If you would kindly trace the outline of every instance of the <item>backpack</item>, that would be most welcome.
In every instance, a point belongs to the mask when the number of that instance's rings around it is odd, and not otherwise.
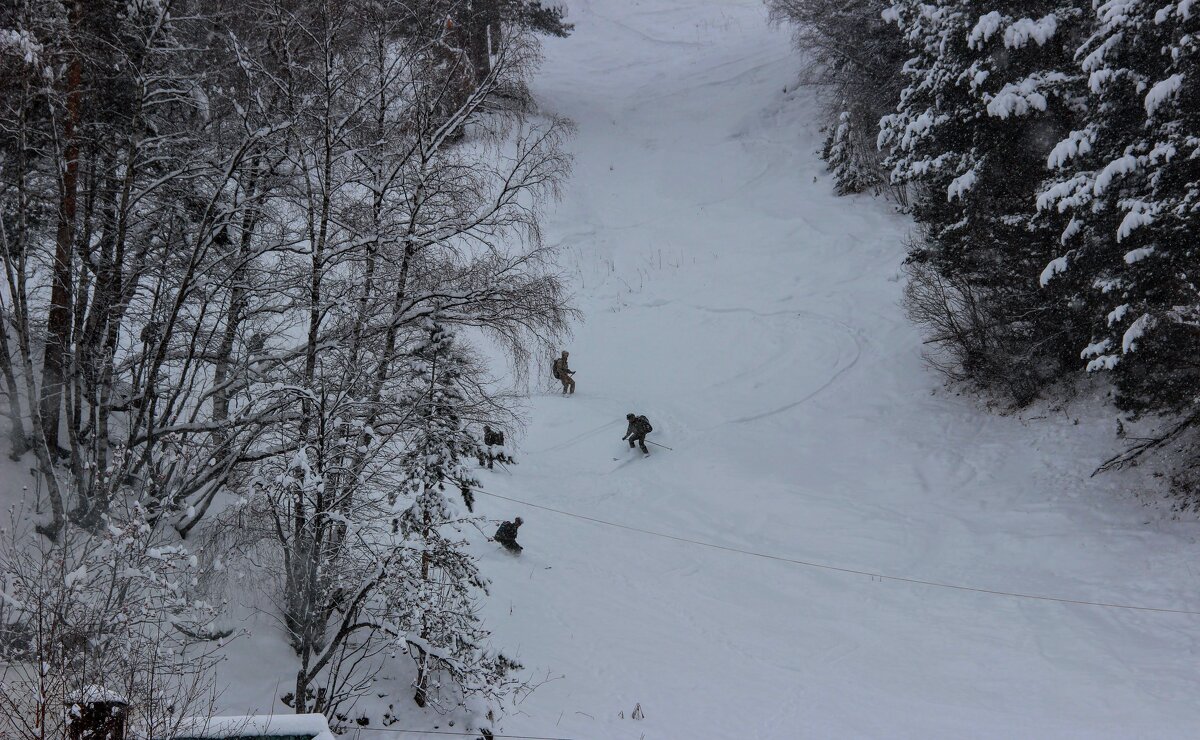
[[[636,420],[639,426],[643,431],[643,433],[647,434],[653,431],[653,428],[645,415],[639,415]]]
[[[562,361],[561,358],[556,358],[553,363],[552,368],[552,377],[557,380],[561,380],[561,365]]]

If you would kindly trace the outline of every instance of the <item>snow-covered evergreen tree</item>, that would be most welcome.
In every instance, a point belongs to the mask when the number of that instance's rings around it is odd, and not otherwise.
[[[209,711],[214,688],[212,672],[219,660],[218,647],[233,631],[221,623],[224,605],[201,594],[201,579],[209,575],[207,567],[176,539],[164,535],[145,508],[117,503],[94,533],[74,527],[67,528],[56,543],[39,547],[30,546],[32,532],[7,531],[0,547],[0,736],[8,740],[42,740],[72,736],[68,727],[80,715],[72,703],[113,697],[128,703],[129,737],[174,737],[181,718]]]
[[[1003,389],[1017,401],[1026,401],[1045,383],[1071,367],[1062,338],[1074,331],[1061,306],[1039,291],[1037,277],[1049,257],[1057,253],[1057,230],[1036,218],[1035,195],[1044,179],[1045,156],[1076,115],[1071,96],[1079,78],[1069,67],[1074,44],[1068,29],[1079,24],[1080,10],[1054,0],[1000,2],[895,0],[885,16],[900,27],[913,55],[904,68],[909,81],[896,112],[881,120],[880,146],[888,150],[893,181],[911,186],[914,216],[924,231],[913,251],[909,306],[918,320],[934,326],[933,340],[949,353],[951,370],[991,387]],[[1059,341],[1043,341],[1050,334]]]
[[[468,471],[467,463],[479,455],[478,443],[464,426],[463,413],[468,401],[461,384],[470,371],[469,359],[457,344],[453,333],[434,319],[428,321],[422,341],[411,354],[412,391],[404,406],[414,410],[413,432],[399,463],[406,481],[396,505],[404,507],[397,518],[397,528],[421,552],[409,593],[404,596],[417,606],[409,640],[417,667],[415,700],[420,707],[437,700],[437,674],[449,673],[464,693],[495,689],[516,665],[502,656],[489,654],[484,643],[488,636],[476,612],[475,601],[488,587],[467,549],[462,529],[479,521],[460,509],[452,490],[460,494],[468,510],[472,507],[471,487],[479,484]]]
[[[465,463],[480,456],[479,441],[465,428],[462,413],[468,402],[461,383],[470,370],[470,362],[463,350],[457,344],[453,332],[432,318],[425,326],[426,337],[409,359],[413,389],[405,404],[413,412],[415,432],[401,461],[401,467],[406,478],[405,490],[419,504],[434,507],[428,511],[436,518],[453,517],[452,512],[437,502],[444,501],[447,483],[458,490],[469,510],[473,509],[471,487],[478,485]]]
[[[504,18],[516,26],[527,28],[538,33],[560,37],[566,37],[573,31],[573,25],[566,21],[567,7],[561,2],[543,2],[543,0],[506,0],[502,5]]]
[[[877,186],[882,182],[880,171],[878,151],[863,144],[871,138],[857,129],[855,120],[850,110],[842,110],[838,115],[837,123],[830,127],[822,152],[822,156],[834,176],[837,194],[842,195],[860,193]]]
[[[1090,88],[1086,120],[1062,139],[1048,156],[1048,165],[1058,171],[1058,179],[1045,189],[1038,204],[1049,213],[1062,213],[1071,217],[1062,235],[1063,251],[1045,266],[1042,282],[1071,296],[1086,312],[1091,335],[1080,349],[1088,370],[1115,370],[1122,405],[1133,410],[1174,411],[1195,407],[1200,376],[1194,359],[1200,347],[1200,250],[1196,236],[1200,229],[1200,11],[1191,1],[1150,3],[1139,0],[1111,0],[1096,3],[1096,32],[1083,43],[1077,54]]]

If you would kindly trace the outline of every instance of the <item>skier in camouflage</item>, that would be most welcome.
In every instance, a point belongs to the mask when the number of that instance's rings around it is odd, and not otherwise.
[[[629,413],[626,417],[628,423],[628,427],[623,440],[628,440],[631,449],[635,446],[635,442],[639,445],[642,452],[648,455],[649,453],[646,443],[646,435],[654,430],[646,416]]]
[[[575,389],[575,382],[572,377],[574,373],[569,367],[568,362],[569,352],[563,350],[560,358],[557,358],[554,362],[552,368],[553,377],[562,383],[564,395],[573,394]]]
[[[515,554],[521,552],[523,548],[515,541],[519,527],[524,523],[520,517],[516,517],[513,521],[505,521],[499,527],[493,539]]]

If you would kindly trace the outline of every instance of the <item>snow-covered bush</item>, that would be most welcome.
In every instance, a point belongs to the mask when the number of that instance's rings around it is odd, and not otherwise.
[[[182,717],[207,713],[213,696],[211,681],[217,646],[231,633],[220,628],[221,605],[208,602],[199,595],[199,560],[178,543],[160,535],[137,507],[124,511],[118,507],[108,514],[95,534],[69,527],[54,544],[12,529],[0,551],[0,737],[16,740],[47,740],[65,737],[66,727],[79,712],[71,704],[99,696],[100,689],[127,702],[130,726],[140,734],[165,737]]]

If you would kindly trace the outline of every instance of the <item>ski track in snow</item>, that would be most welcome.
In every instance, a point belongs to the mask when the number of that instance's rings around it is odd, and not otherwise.
[[[801,64],[789,47],[788,30],[769,28],[761,0],[571,0],[572,38],[547,40],[545,64],[533,88],[543,109],[575,120],[575,172],[545,227],[547,243],[559,244],[585,318],[569,345],[579,391],[569,399],[552,392],[529,397],[528,430],[511,430],[519,466],[480,474],[484,489],[514,499],[729,547],[904,577],[1062,597],[1200,610],[1195,521],[1171,521],[1122,492],[1137,476],[1087,477],[1114,442],[1111,413],[1100,409],[1038,421],[986,414],[975,401],[946,390],[921,360],[921,335],[902,315],[899,274],[908,222],[870,197],[837,198],[820,162],[816,90],[795,87]],[[495,646],[521,661],[540,688],[509,710],[496,729],[507,734],[614,740],[829,738],[1192,737],[1200,734],[1199,617],[1117,611],[959,592],[811,569],[665,540],[480,496],[478,509],[492,519],[525,518],[518,559],[482,539],[472,544],[492,585],[483,607]],[[294,671],[278,629],[261,619],[248,649],[231,650],[221,705],[230,712],[275,708]],[[397,706],[405,728],[449,729],[444,721],[412,709],[405,673],[390,670],[363,707]],[[674,448],[632,458],[621,436],[626,412],[647,413],[655,428],[649,439]],[[361,740],[394,736],[364,729]],[[629,719],[639,702],[646,719]]]

